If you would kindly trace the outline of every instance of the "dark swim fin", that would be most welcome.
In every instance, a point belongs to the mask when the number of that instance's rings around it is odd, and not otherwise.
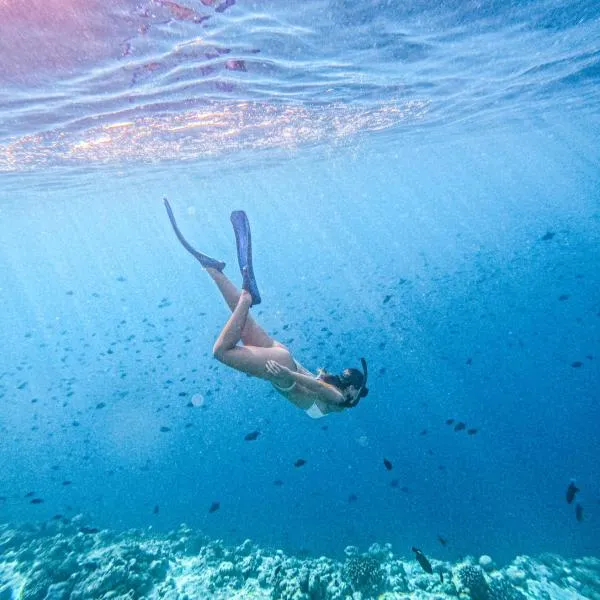
[[[235,232],[238,258],[239,266],[242,273],[243,281],[242,287],[251,294],[253,306],[261,303],[261,298],[254,275],[252,261],[252,250],[250,226],[246,213],[243,211],[233,211],[230,218]]]
[[[167,199],[164,197],[164,203],[172,226],[177,237],[186,250],[192,254],[201,264],[205,268],[209,267],[221,271],[225,268],[225,263],[212,258],[195,250],[184,238],[179,229],[176,222],[170,205]]]

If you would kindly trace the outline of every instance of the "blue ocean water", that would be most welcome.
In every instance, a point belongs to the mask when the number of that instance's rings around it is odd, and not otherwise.
[[[401,553],[415,546],[445,561],[488,552],[501,562],[523,553],[557,552],[566,556],[598,555],[600,534],[600,348],[600,9],[596,2],[415,2],[320,0],[301,2],[97,2],[57,1],[0,5],[0,257],[2,321],[0,335],[0,522],[21,524],[80,514],[94,527],[171,529],[183,523],[235,544],[247,538],[288,551],[341,556],[345,546],[389,542]],[[169,197],[186,236],[196,247],[228,262],[226,272],[239,284],[230,211],[246,209],[252,226],[255,269],[264,302],[251,312],[309,368],[338,371],[368,358],[370,394],[355,408],[314,422],[261,381],[230,370],[213,359],[211,348],[229,313],[211,280],[177,243],[161,203]],[[573,505],[564,499],[571,478],[580,490]],[[575,502],[584,509],[581,523],[575,517]]]

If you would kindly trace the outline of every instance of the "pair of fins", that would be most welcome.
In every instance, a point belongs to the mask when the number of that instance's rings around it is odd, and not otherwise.
[[[252,306],[262,303],[261,298],[254,274],[252,260],[252,247],[250,225],[245,211],[238,210],[231,213],[230,219],[235,233],[238,259],[239,266],[243,277],[243,289],[247,290],[252,296]],[[204,268],[212,268],[221,272],[225,268],[225,263],[202,253],[193,248],[181,234],[168,200],[164,198],[165,207],[172,226],[177,237],[186,250],[199,261]]]

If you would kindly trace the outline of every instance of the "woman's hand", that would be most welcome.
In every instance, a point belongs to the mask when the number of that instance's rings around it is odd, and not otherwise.
[[[284,366],[273,360],[266,361],[265,367],[268,373],[276,377],[283,377],[291,375],[291,370]]]

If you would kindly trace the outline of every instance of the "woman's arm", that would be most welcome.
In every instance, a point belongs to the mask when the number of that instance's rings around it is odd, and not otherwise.
[[[275,376],[279,376],[284,375],[301,385],[310,391],[317,394],[323,402],[335,405],[339,405],[345,401],[343,394],[333,386],[313,377],[305,375],[296,371],[292,371],[275,361],[270,360],[266,364],[266,368],[269,373]]]

